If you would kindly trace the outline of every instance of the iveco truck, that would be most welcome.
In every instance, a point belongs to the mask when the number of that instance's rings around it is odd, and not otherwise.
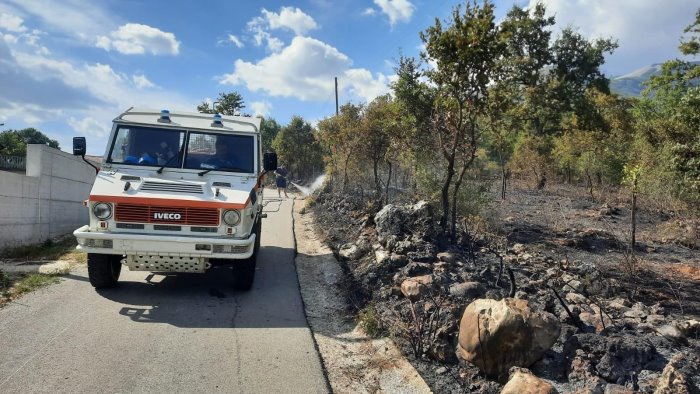
[[[89,223],[74,231],[79,249],[86,252],[90,284],[97,288],[116,286],[123,265],[134,271],[147,271],[159,273],[204,273],[213,266],[229,266],[233,270],[232,285],[239,290],[250,290],[254,279],[257,253],[260,245],[262,210],[262,180],[266,171],[273,171],[277,165],[274,153],[261,154],[260,118],[149,110],[131,108],[115,119],[102,162],[88,198],[84,203],[89,211]],[[74,154],[85,157],[86,139],[77,136],[74,140]]]

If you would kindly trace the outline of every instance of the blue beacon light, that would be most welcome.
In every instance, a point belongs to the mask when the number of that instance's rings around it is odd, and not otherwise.
[[[223,117],[219,114],[214,114],[213,118],[213,122],[211,124],[212,127],[223,127],[222,118]]]
[[[170,123],[170,114],[169,110],[165,109],[162,109],[160,113],[160,117],[158,120],[158,122],[165,123]]]

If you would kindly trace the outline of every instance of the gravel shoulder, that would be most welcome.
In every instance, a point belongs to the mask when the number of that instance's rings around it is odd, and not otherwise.
[[[296,267],[307,317],[324,364],[333,392],[338,393],[363,393],[392,392],[431,393],[429,388],[412,365],[403,357],[400,351],[389,338],[371,338],[358,326],[350,310],[347,299],[340,285],[345,274],[331,251],[318,237],[313,227],[314,219],[313,214],[304,210],[304,200],[297,200],[294,209],[294,227],[297,245]]]

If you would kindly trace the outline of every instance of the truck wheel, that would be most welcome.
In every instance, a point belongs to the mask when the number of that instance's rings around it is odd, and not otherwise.
[[[233,267],[233,287],[237,290],[246,291],[251,290],[254,280],[257,256],[260,245],[261,226],[261,222],[258,218],[255,228],[256,240],[255,239],[253,254],[248,258],[234,262]]]
[[[89,279],[93,287],[98,288],[108,288],[116,285],[121,271],[121,262],[122,256],[116,255],[100,254],[88,253],[87,260]]]

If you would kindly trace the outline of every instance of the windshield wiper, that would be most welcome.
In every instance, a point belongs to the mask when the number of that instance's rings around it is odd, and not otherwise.
[[[198,173],[199,176],[203,176],[209,172],[215,169],[213,168],[209,168],[211,169],[208,169],[204,171]]]
[[[173,160],[182,156],[182,149],[179,150],[178,155],[171,157],[164,165],[160,167],[157,171],[158,174],[162,174],[163,171],[165,167],[169,165]],[[184,145],[183,146],[184,148]]]

